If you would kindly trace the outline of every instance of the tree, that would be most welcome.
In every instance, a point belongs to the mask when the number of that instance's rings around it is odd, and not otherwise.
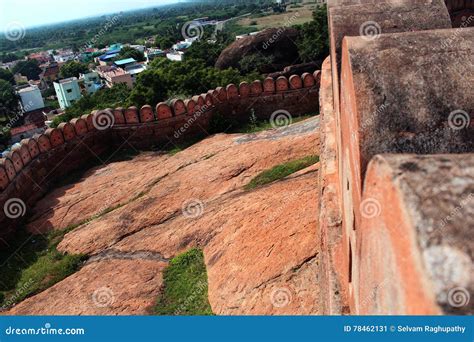
[[[0,68],[0,79],[10,82],[13,86],[15,84],[14,75],[8,70]]]
[[[129,104],[127,100],[130,94],[130,89],[124,84],[118,84],[110,88],[99,90],[91,95],[86,95],[81,98],[71,106],[67,108],[65,114],[56,117],[53,121],[53,126],[57,126],[60,122],[67,122],[73,118],[78,117],[86,113],[90,113],[91,111],[109,108],[114,108],[122,106],[125,107]]]
[[[245,80],[249,81],[259,77],[254,74],[241,76],[238,70],[230,68],[225,70],[219,70],[212,67],[207,67],[204,60],[200,59],[186,59],[182,62],[173,62],[166,59],[155,59],[150,65],[148,70],[140,73],[135,84],[129,99],[130,103],[136,106],[141,106],[145,104],[154,105],[169,98],[177,95],[184,96],[190,96],[203,93],[219,86],[225,86],[231,83],[237,84]]]
[[[144,53],[136,49],[129,47],[123,47],[119,54],[117,58],[117,60],[130,58],[134,58],[137,62],[141,62],[146,60]]]
[[[313,61],[321,64],[324,59],[329,53],[329,39],[327,19],[327,12],[326,5],[320,6],[313,12],[313,21],[306,23],[299,27],[300,32],[300,36],[297,42],[298,50],[301,58],[303,62],[311,62]]]
[[[37,80],[39,79],[39,75],[42,71],[40,67],[39,69],[38,62],[39,61],[37,61],[33,59],[32,60],[22,61],[18,62],[12,69],[12,73],[14,74],[19,73],[25,76],[30,80]]]
[[[79,77],[80,72],[81,73],[83,74],[88,72],[89,70],[86,64],[74,61],[69,61],[63,65],[60,69],[60,77],[64,78],[75,77]]]
[[[6,63],[14,61],[20,59],[16,54],[10,53],[6,53],[8,54],[3,54],[0,58],[3,63]]]
[[[12,119],[17,116],[20,110],[19,98],[14,89],[11,83],[0,78],[0,114],[8,119]]]
[[[165,36],[159,36],[155,38],[155,43],[160,49],[164,50],[168,49],[172,47],[176,40],[173,39],[173,38]]]
[[[194,42],[191,46],[186,52],[186,58],[196,59],[200,59],[205,61],[206,66],[214,66],[218,58],[222,51],[226,47],[224,44],[220,44],[216,42],[215,44],[202,40],[203,41]]]
[[[264,67],[272,64],[274,60],[274,56],[265,56],[259,53],[251,54],[245,56],[241,59],[239,63],[241,72],[247,74],[252,72],[256,72],[260,73]]]

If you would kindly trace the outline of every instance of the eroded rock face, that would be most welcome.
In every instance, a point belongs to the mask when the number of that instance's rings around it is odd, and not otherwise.
[[[295,42],[298,36],[298,31],[293,28],[269,28],[255,35],[242,38],[236,41],[223,50],[216,63],[216,68],[225,69],[230,67],[239,68],[239,63],[243,57],[253,54],[268,56],[272,56],[274,59],[272,65],[267,66],[267,70],[262,70],[262,72],[269,72],[281,70],[285,67],[296,63],[299,56]]]
[[[317,131],[319,119],[313,118],[283,129],[253,134],[216,135],[173,156],[154,153],[144,153],[130,161],[119,162],[93,169],[80,181],[56,190],[44,198],[36,208],[36,214],[30,224],[30,230],[40,224],[47,230],[60,229],[95,216],[105,208],[121,206],[108,213],[91,220],[68,233],[58,247],[61,252],[86,254],[90,258],[78,272],[45,291],[26,300],[10,310],[9,314],[147,314],[154,305],[162,285],[162,272],[169,259],[193,247],[203,248],[209,279],[209,300],[215,314],[318,314],[317,285],[318,242],[316,237],[318,197],[317,192],[318,164],[294,174],[285,179],[251,191],[244,191],[243,186],[259,173],[282,163],[318,153],[319,139]],[[105,293],[105,302],[112,291],[114,301],[104,306],[93,301],[92,295],[100,290]]]

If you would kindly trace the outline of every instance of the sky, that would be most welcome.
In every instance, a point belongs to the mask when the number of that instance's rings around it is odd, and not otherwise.
[[[0,31],[3,31],[14,23],[18,23],[25,28],[47,24],[62,22],[70,20],[129,10],[180,2],[176,0],[78,0],[0,0]]]

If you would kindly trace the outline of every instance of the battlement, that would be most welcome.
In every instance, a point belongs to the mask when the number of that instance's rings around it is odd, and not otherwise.
[[[185,100],[175,99],[168,103],[162,102],[154,106],[146,105],[140,108],[135,107],[108,109],[94,112],[61,124],[56,128],[50,128],[43,134],[22,141],[19,147],[15,147],[6,157],[0,160],[0,206],[4,208],[8,200],[19,199],[30,209],[52,186],[55,182],[75,170],[82,169],[90,162],[106,163],[100,157],[105,151],[116,150],[122,146],[132,146],[136,148],[172,148],[174,143],[207,133],[211,117],[217,113],[236,121],[247,122],[252,114],[261,119],[270,119],[274,112],[283,110],[294,116],[318,112],[319,82],[320,75],[318,70],[314,74],[293,75],[289,78],[279,77],[276,81],[269,77],[263,81],[258,80],[251,83],[232,84],[210,90],[204,94],[197,95]],[[0,238],[6,238],[20,223],[25,216],[8,215],[2,210],[0,214]]]
[[[451,29],[450,13],[442,0],[382,1],[361,0],[357,1],[338,0],[330,2],[328,8],[331,43],[331,57],[323,64],[320,96],[322,145],[321,162],[321,203],[320,222],[323,259],[321,265],[324,304],[326,313],[335,314],[347,312],[355,314],[407,314],[472,313],[474,309],[470,296],[474,293],[473,265],[474,231],[470,228],[474,219],[474,173],[471,165],[474,160],[474,138],[472,85],[474,81],[474,28]],[[458,306],[459,295],[467,301]]]

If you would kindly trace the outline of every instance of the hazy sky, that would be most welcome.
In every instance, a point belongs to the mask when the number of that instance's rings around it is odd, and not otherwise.
[[[17,22],[26,27],[36,26],[45,24],[61,22],[69,20],[122,11],[159,5],[179,2],[179,0],[82,0],[0,0],[0,31],[4,31],[13,22]]]

